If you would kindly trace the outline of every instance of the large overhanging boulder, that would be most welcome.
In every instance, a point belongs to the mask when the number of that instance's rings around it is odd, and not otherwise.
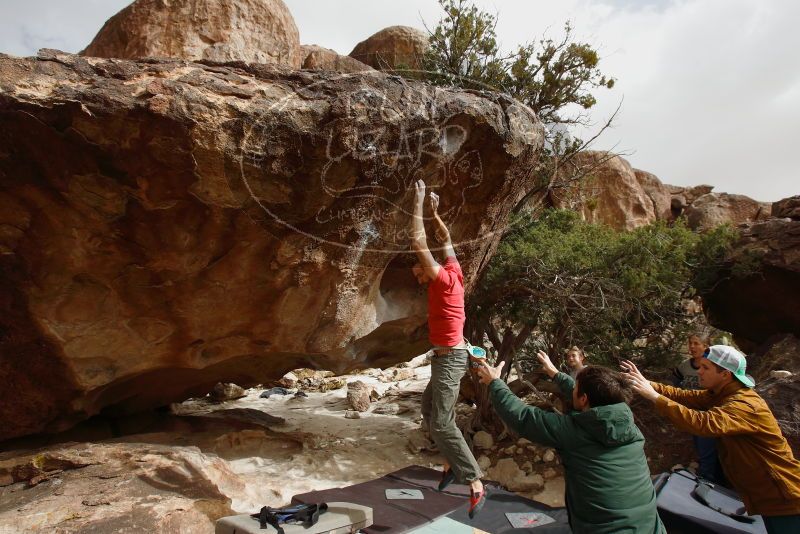
[[[286,65],[298,69],[302,62],[298,29],[290,12],[282,0],[137,0],[110,18],[82,54],[87,56],[135,59],[150,57],[165,57],[195,60],[232,61],[236,60]]]
[[[531,110],[500,95],[446,90],[376,72],[347,75],[299,71],[243,63],[226,65],[152,59],[144,63],[84,57],[43,50],[38,58],[0,57],[0,383],[0,439],[63,428],[93,414],[145,409],[209,391],[217,381],[252,385],[298,367],[320,367],[339,371],[406,360],[426,349],[424,293],[409,273],[408,233],[414,181],[423,178],[441,197],[443,217],[450,225],[469,287],[496,247],[508,213],[524,193],[542,136],[540,125]]]

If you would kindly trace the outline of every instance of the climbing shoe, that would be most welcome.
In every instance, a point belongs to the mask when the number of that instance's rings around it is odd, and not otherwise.
[[[468,513],[470,519],[474,518],[474,516],[478,514],[483,507],[485,503],[486,497],[486,492],[485,487],[483,490],[477,493],[470,489],[470,504],[469,508]]]
[[[448,486],[455,480],[455,475],[452,469],[448,469],[443,472],[442,477],[440,482],[438,486],[438,491],[442,491]]]

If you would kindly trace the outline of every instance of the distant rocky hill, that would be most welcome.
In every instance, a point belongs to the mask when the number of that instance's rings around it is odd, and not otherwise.
[[[628,230],[660,220],[671,221],[683,215],[692,229],[705,230],[724,223],[738,224],[765,220],[770,217],[770,204],[753,200],[746,196],[712,192],[713,186],[703,185],[688,187],[681,187],[664,184],[659,178],[648,172],[635,169],[622,157],[604,151],[587,151],[576,155],[573,165],[585,176],[580,182],[551,191],[547,200],[551,206],[575,209],[580,212],[585,220],[595,223],[608,225],[615,228]]]

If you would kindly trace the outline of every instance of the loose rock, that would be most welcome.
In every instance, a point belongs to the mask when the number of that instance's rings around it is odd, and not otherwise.
[[[222,402],[236,399],[246,396],[246,391],[241,387],[232,383],[220,383],[222,382],[216,384],[210,393],[211,399],[217,402]]]
[[[544,470],[543,474],[542,474],[544,479],[548,480],[554,478],[558,476],[558,471],[552,468],[548,468]]]
[[[793,374],[792,372],[784,370],[774,370],[770,372],[770,376],[771,378],[780,379],[790,378]]]
[[[492,449],[494,446],[494,440],[491,434],[484,431],[478,431],[473,437],[473,443],[476,448],[481,449]]]
[[[347,384],[347,402],[353,409],[360,412],[364,412],[369,409],[371,400],[370,397],[371,389],[368,385],[361,381],[354,381]]]
[[[287,372],[282,378],[277,381],[278,385],[285,388],[291,389],[296,387],[298,383],[299,379],[295,373],[291,372]]]
[[[484,472],[490,468],[492,464],[491,463],[491,459],[485,455],[481,455],[477,460],[477,462],[479,466]]]
[[[385,404],[380,404],[373,409],[372,413],[384,415],[397,415],[408,410],[396,403],[383,403]]]
[[[528,475],[523,471],[519,467],[512,458],[505,458],[498,461],[496,465],[490,469],[487,474],[488,478],[495,480],[503,485],[511,491],[518,491],[522,492],[540,489],[544,486],[544,481],[541,475],[536,474]]]

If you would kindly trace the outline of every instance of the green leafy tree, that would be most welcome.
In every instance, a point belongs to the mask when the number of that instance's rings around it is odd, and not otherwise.
[[[563,37],[559,40],[544,38],[535,43],[520,45],[513,52],[504,55],[499,48],[496,32],[497,16],[479,9],[469,0],[439,0],[445,14],[430,34],[430,42],[423,63],[433,82],[448,85],[500,91],[506,93],[532,108],[546,125],[573,124],[580,121],[581,117],[568,117],[561,112],[568,106],[575,105],[588,111],[597,102],[591,91],[601,87],[612,88],[615,80],[603,74],[598,68],[600,57],[590,44],[574,42],[573,29],[569,22],[565,24]]]
[[[491,90],[505,93],[533,109],[546,127],[546,141],[535,168],[531,169],[533,185],[518,205],[516,213],[541,204],[552,190],[565,188],[582,179],[593,170],[575,164],[574,155],[585,149],[611,124],[616,113],[589,139],[584,141],[571,135],[569,128],[577,124],[589,125],[588,110],[596,104],[595,89],[614,87],[615,80],[599,70],[600,56],[590,44],[576,41],[571,24],[567,22],[561,39],[543,38],[535,42],[519,45],[512,52],[505,54],[499,48],[496,32],[497,16],[479,9],[469,0],[438,0],[445,14],[430,33],[429,47],[422,62],[427,80],[435,84],[481,90]]]
[[[674,365],[697,318],[686,312],[686,300],[695,296],[701,280],[713,280],[736,234],[727,226],[702,235],[692,232],[680,222],[671,227],[659,222],[627,232],[582,222],[576,213],[566,210],[547,210],[538,220],[528,215],[503,239],[468,303],[468,337],[474,341],[487,339],[497,362],[505,362],[505,379],[519,356],[522,371],[530,371],[536,350],[545,350],[557,361],[571,344],[589,348],[593,363],[614,365],[622,358],[636,360],[652,370]],[[488,409],[482,419],[490,419]]]

